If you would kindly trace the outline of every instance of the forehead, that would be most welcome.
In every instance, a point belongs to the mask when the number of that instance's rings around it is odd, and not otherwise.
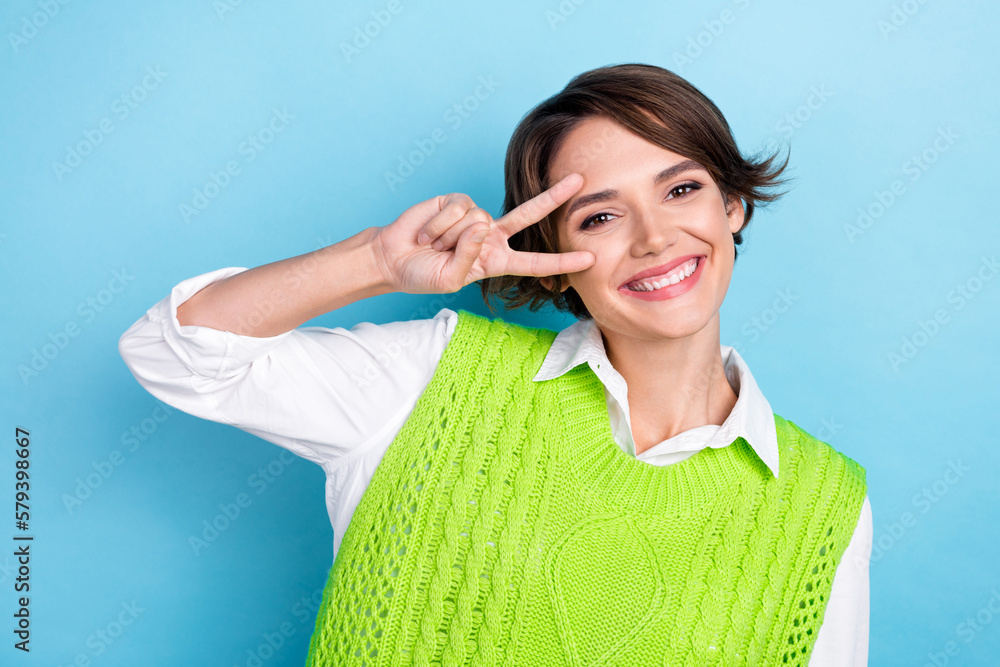
[[[684,157],[649,141],[611,119],[604,117],[592,117],[580,121],[567,133],[550,161],[548,171],[549,187],[570,173],[581,173],[586,181],[599,180],[617,173],[621,175],[624,168],[636,168],[644,170],[651,168],[650,162],[665,166],[681,161]]]

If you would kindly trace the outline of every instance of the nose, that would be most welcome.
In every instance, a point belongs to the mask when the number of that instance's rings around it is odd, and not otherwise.
[[[662,211],[657,211],[647,207],[640,207],[635,209],[632,220],[631,231],[632,238],[631,252],[634,257],[639,258],[647,254],[657,255],[678,242],[679,230],[668,214]]]

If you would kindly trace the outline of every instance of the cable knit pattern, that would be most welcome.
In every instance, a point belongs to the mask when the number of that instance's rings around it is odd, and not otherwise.
[[[431,381],[379,465],[352,518],[330,572],[309,650],[307,665],[640,666],[807,665],[823,616],[837,565],[851,537],[866,491],[864,468],[776,414],[781,477],[776,480],[742,437],[724,448],[708,448],[670,467],[651,466],[626,454],[613,440],[601,383],[586,363],[553,380],[532,382],[557,332],[525,327],[463,311]]]

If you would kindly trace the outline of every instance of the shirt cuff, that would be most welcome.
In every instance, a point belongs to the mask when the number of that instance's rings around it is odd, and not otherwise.
[[[186,279],[175,286],[170,294],[147,311],[149,319],[160,324],[164,341],[184,365],[194,374],[218,380],[228,379],[281,343],[293,330],[269,337],[252,337],[198,325],[180,325],[177,316],[177,307],[210,284],[249,269],[245,267],[227,267]],[[252,305],[248,304],[248,316],[252,314]]]

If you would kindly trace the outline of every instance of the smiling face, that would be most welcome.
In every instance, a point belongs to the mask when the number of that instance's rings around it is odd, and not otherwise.
[[[718,313],[729,286],[735,259],[734,233],[741,229],[744,218],[743,204],[735,198],[728,212],[721,193],[709,173],[697,163],[647,141],[608,118],[599,117],[582,120],[568,133],[549,165],[549,184],[553,184],[574,171],[585,178],[579,191],[551,215],[558,229],[558,251],[590,250],[597,259],[589,269],[565,276],[563,290],[573,286],[600,327],[630,337],[653,340],[682,338],[693,335],[714,321],[718,328]],[[649,269],[655,274],[643,281],[656,290],[634,291],[625,286],[638,275],[649,276]]]

